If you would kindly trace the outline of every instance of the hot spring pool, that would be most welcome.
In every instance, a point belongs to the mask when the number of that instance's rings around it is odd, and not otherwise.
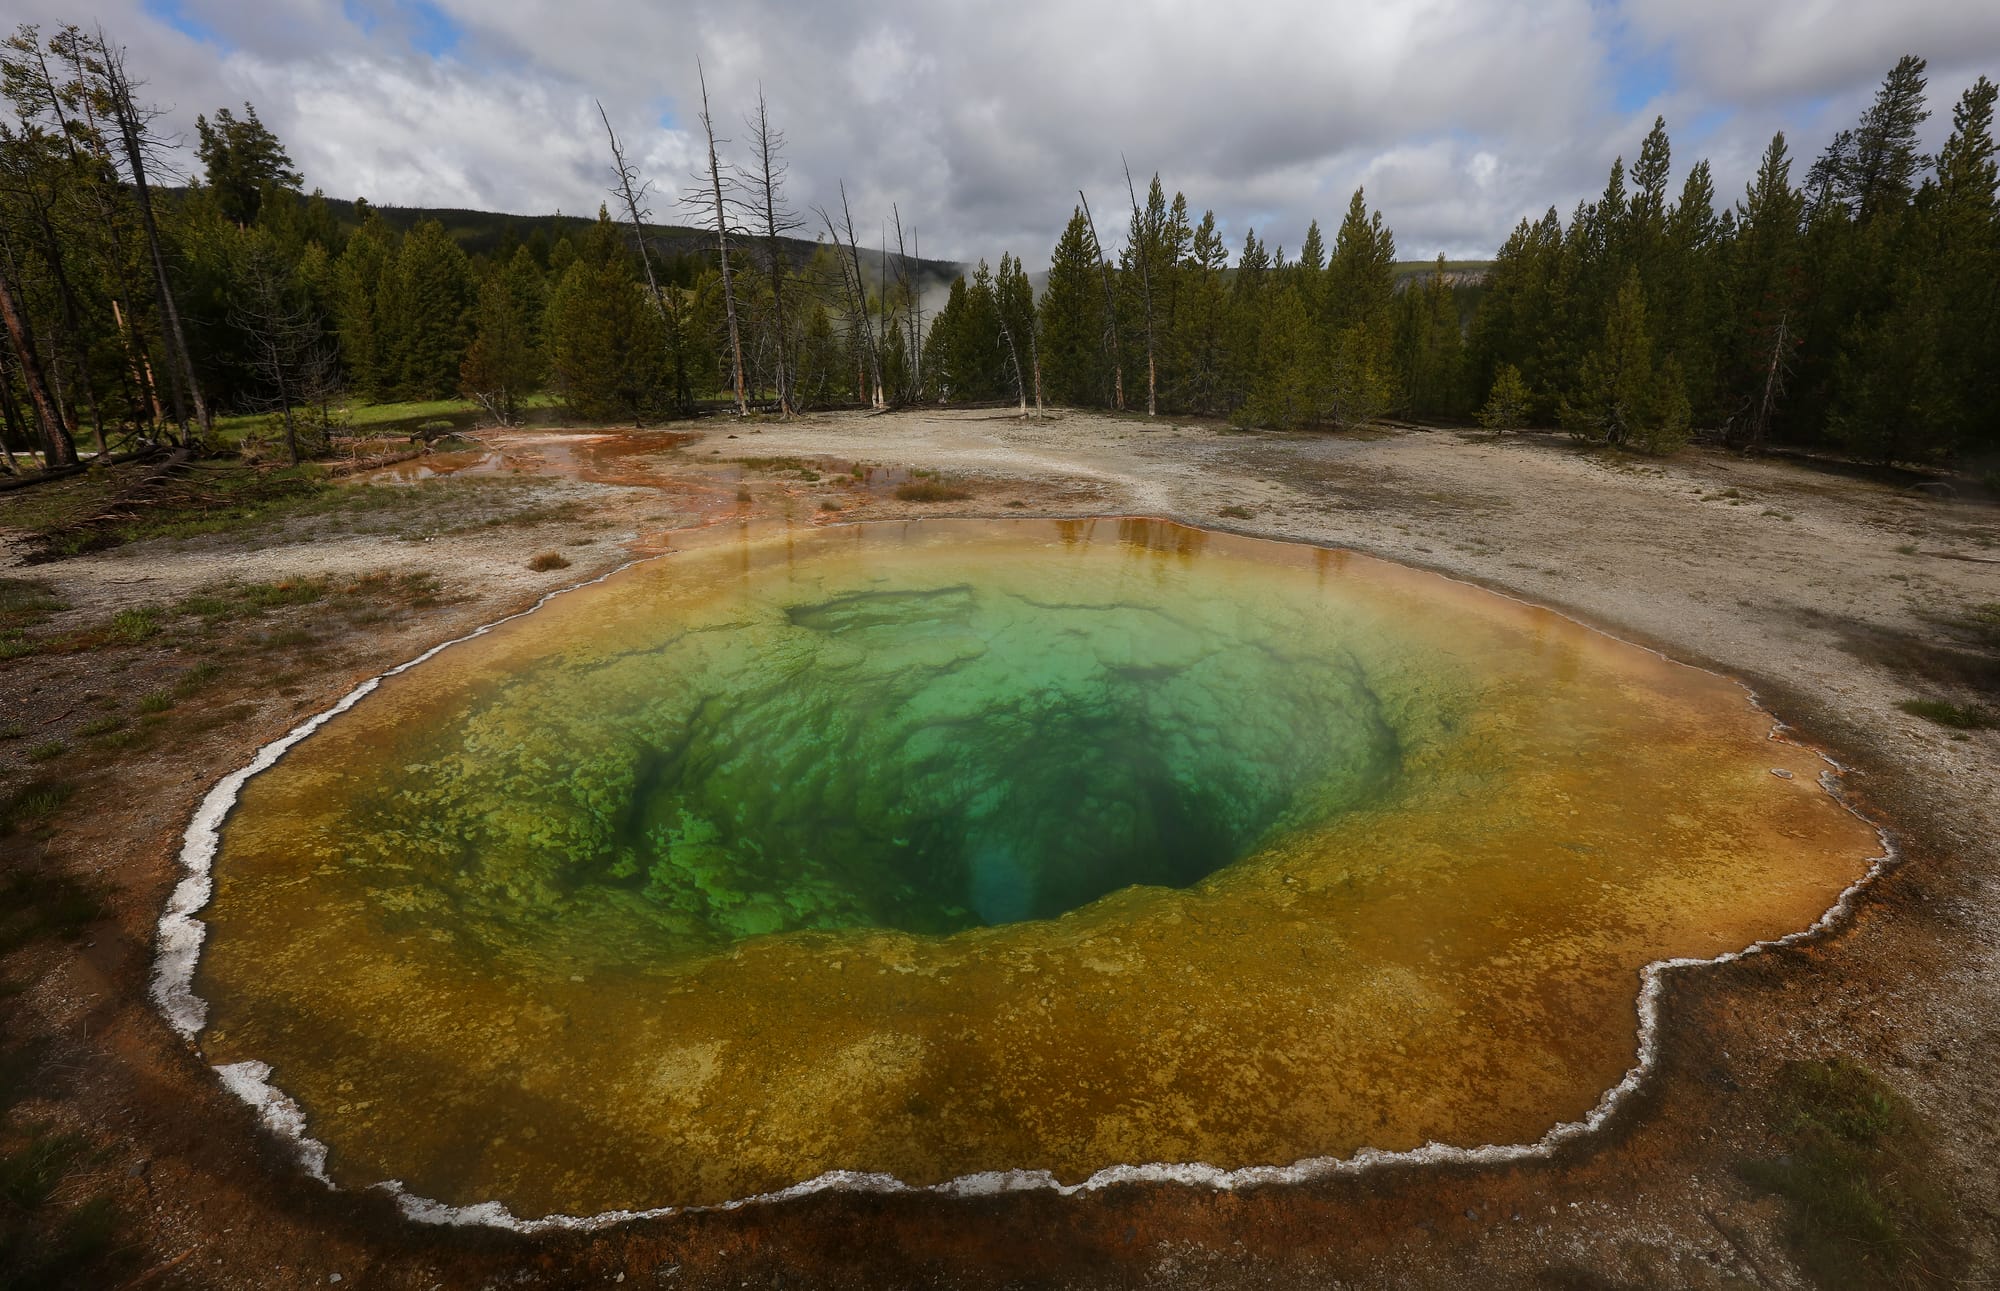
[[[923,522],[707,533],[394,675],[246,782],[219,833],[199,964],[185,981],[200,873],[170,916],[160,992],[210,1060],[241,1086],[267,1076],[341,1185],[397,1180],[413,1195],[525,1217],[723,1203],[843,1172],[886,1175],[914,1187],[1022,1170],[1069,1185],[1121,1166],[1197,1162],[1224,1171],[1446,1145],[1526,1144],[1586,1115],[1634,1064],[1642,967],[1667,957],[1712,957],[1811,925],[1880,851],[1876,834],[1823,789],[1818,755],[1780,740],[1741,687],[1493,593],[1348,553],[1216,535],[1155,520]],[[189,858],[214,840],[197,821]]]

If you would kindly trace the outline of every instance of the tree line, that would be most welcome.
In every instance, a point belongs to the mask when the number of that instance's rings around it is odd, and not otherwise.
[[[249,104],[198,120],[199,183],[162,189],[167,146],[115,47],[101,33],[21,27],[0,50],[0,84],[15,118],[0,129],[0,449],[56,468],[127,445],[202,443],[218,410],[269,409],[295,460],[336,433],[349,400],[475,398],[498,422],[515,422],[536,396],[560,398],[581,419],[667,419],[714,400],[736,410],[994,400],[1220,418],[1268,428],[1351,427],[1385,416],[1552,428],[1640,451],[1669,452],[1700,430],[1746,450],[1781,444],[1834,446],[1874,460],[1941,461],[2000,452],[2000,196],[1996,196],[1993,83],[1982,77],[1956,103],[1949,140],[1934,158],[1918,152],[1927,89],[1922,59],[1899,60],[1863,116],[1798,177],[1785,135],[1776,135],[1742,198],[1719,209],[1707,162],[1689,167],[1675,193],[1666,122],[1656,121],[1629,169],[1619,158],[1598,198],[1519,224],[1482,274],[1399,269],[1394,234],[1357,189],[1328,243],[1316,221],[1292,254],[1247,232],[1232,256],[1211,210],[1195,220],[1183,195],[1126,180],[1122,246],[1111,252],[1081,191],[1039,292],[1012,252],[957,278],[933,318],[896,210],[865,240],[846,199],[799,213],[786,202],[784,140],[759,96],[733,165],[702,85],[703,160],[681,203],[707,245],[663,251],[649,232],[651,190],[601,108],[611,183],[597,219],[570,236],[508,239],[475,255],[435,220],[400,231],[361,201],[339,219]]]
[[[1210,211],[1194,222],[1182,194],[1168,200],[1156,176],[1143,203],[1130,191],[1129,227],[1115,260],[1104,248],[1084,194],[1054,247],[1046,287],[1035,301],[1013,256],[957,282],[927,341],[933,396],[1042,399],[1081,406],[1219,416],[1262,427],[1351,426],[1385,415],[1565,429],[1580,437],[1656,454],[1681,447],[1698,428],[1744,450],[1781,443],[1839,448],[1874,461],[1988,460],[2000,452],[2000,203],[1996,193],[1993,81],[1982,77],[1955,104],[1949,138],[1934,158],[1919,153],[1919,128],[1927,117],[1925,61],[1906,56],[1889,72],[1868,110],[1798,178],[1785,134],[1774,136],[1742,198],[1719,209],[1708,162],[1691,165],[1674,193],[1667,123],[1657,118],[1630,168],[1618,158],[1598,198],[1519,224],[1475,285],[1458,281],[1442,259],[1427,272],[1398,274],[1394,236],[1357,189],[1328,249],[1316,221],[1292,257],[1248,232],[1232,264]]]

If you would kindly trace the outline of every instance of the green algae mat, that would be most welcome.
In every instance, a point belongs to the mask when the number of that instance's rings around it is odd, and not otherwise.
[[[1646,1056],[1649,963],[1718,957],[1808,927],[1869,870],[1879,837],[1822,786],[1823,758],[1779,737],[1742,687],[1496,594],[1349,553],[1216,535],[1155,520],[925,522],[711,531],[394,674],[218,799],[188,844],[216,852],[170,923],[208,897],[197,965],[183,918],[181,1016],[211,1061],[343,1187],[394,1180],[434,1216],[577,1216],[734,1201],[813,1181],[959,1189],[1128,1177],[1260,1178],[1381,1153],[1535,1143],[1591,1117]]]

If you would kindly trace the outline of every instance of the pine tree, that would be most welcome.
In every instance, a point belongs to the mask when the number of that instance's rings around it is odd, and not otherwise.
[[[1802,317],[1804,267],[1801,261],[1805,196],[1791,187],[1789,158],[1784,133],[1775,134],[1738,208],[1731,289],[1733,318],[1725,333],[1728,349],[1725,402],[1742,428],[1736,439],[1749,449],[1760,449],[1780,413],[1785,381],[1793,364]]]
[[[381,328],[383,339],[394,338],[378,355],[395,363],[394,390],[405,399],[446,399],[456,392],[465,351],[470,339],[469,320],[474,297],[469,261],[439,221],[428,220],[418,223],[403,240],[387,277],[380,314],[387,325]]]
[[[1455,416],[1465,411],[1464,379],[1465,355],[1462,327],[1456,293],[1450,281],[1442,253],[1429,274],[1410,283],[1397,299],[1398,316],[1395,351],[1397,383],[1411,412],[1424,416]]]
[[[1990,454],[2000,446],[2000,300],[2000,168],[1996,167],[1994,127],[1996,85],[1982,76],[1963,95],[1953,111],[1953,131],[1937,159],[1935,176],[1918,195],[1919,247],[1937,342],[1936,362],[1929,374],[1933,386],[1922,399],[1934,420],[1926,455],[1940,456],[1965,449]]]
[[[1248,229],[1230,288],[1224,357],[1221,411],[1233,414],[1242,409],[1262,380],[1262,355],[1267,312],[1274,294],[1272,261],[1253,229]]]
[[[1689,432],[1689,410],[1682,376],[1673,362],[1655,366],[1643,288],[1633,267],[1613,301],[1600,346],[1585,360],[1575,398],[1564,401],[1563,422],[1576,436],[1648,453],[1667,454],[1686,444]]]
[[[1919,126],[1930,116],[1924,105],[1927,84],[1925,59],[1905,54],[1885,78],[1874,101],[1853,134],[1852,153],[1843,176],[1844,198],[1859,220],[1864,223],[1881,214],[1899,211],[1908,203],[1924,160],[1917,151]]]
[[[218,111],[213,123],[205,116],[197,116],[197,154],[204,167],[208,186],[215,194],[225,218],[243,227],[257,222],[268,192],[298,193],[303,180],[277,137],[261,122],[254,107],[246,101],[240,120],[227,107]]]
[[[1224,409],[1224,381],[1229,362],[1226,350],[1230,300],[1224,276],[1229,254],[1218,233],[1213,211],[1207,211],[1191,236],[1189,254],[1180,277],[1182,285],[1176,310],[1172,347],[1179,378],[1174,391],[1178,405],[1198,414],[1212,414]]]
[[[1338,231],[1327,275],[1324,324],[1329,335],[1356,325],[1386,346],[1395,286],[1395,246],[1392,232],[1387,228],[1379,211],[1369,214],[1363,189],[1356,188]]]
[[[1324,370],[1324,358],[1317,333],[1295,282],[1277,285],[1261,324],[1257,375],[1238,414],[1245,424],[1292,430],[1316,418],[1321,397],[1314,385]]]
[[[1660,302],[1656,344],[1661,356],[1674,359],[1686,378],[1690,405],[1711,417],[1718,416],[1718,357],[1722,288],[1721,250],[1710,167],[1705,159],[1689,170],[1678,199],[1666,216],[1662,246],[1655,256],[1655,283],[1646,290],[1648,299]]]
[[[1496,433],[1523,425],[1529,409],[1530,395],[1519,370],[1511,364],[1501,364],[1479,414],[1480,425]]]
[[[476,314],[476,333],[461,366],[461,394],[480,403],[501,426],[518,424],[522,399],[538,387],[542,379],[543,355],[538,339],[543,291],[540,270],[522,247],[505,266],[491,273],[481,288]]]
[[[340,350],[352,387],[368,399],[386,398],[396,379],[393,354],[385,348],[382,323],[384,285],[395,256],[393,235],[378,214],[363,202],[356,201],[361,217],[360,227],[350,237],[333,271],[333,302]]]
[[[576,415],[593,420],[640,416],[661,401],[671,378],[665,373],[659,317],[623,256],[587,246],[587,253],[579,253],[550,294],[545,313],[549,364],[557,388]]]
[[[1075,209],[1053,251],[1047,284],[1039,305],[1043,374],[1047,397],[1058,403],[1085,406],[1102,406],[1108,402],[1109,375],[1103,362],[1104,302],[1100,271],[1081,207]]]
[[[1378,415],[1394,402],[1392,351],[1394,340],[1395,244],[1380,212],[1368,213],[1363,190],[1357,188],[1337,234],[1327,273],[1326,303],[1321,316],[1320,343],[1334,361],[1331,399],[1321,407],[1335,409],[1336,425],[1358,424]]]

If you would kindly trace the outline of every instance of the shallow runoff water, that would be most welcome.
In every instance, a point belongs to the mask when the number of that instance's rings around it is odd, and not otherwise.
[[[1491,592],[1349,553],[1217,535],[1157,520],[912,522],[708,533],[395,675],[249,781],[222,830],[195,989],[209,1004],[201,1048],[214,1064],[267,1063],[342,1185],[388,1180],[453,1206],[498,1201],[519,1217],[727,1202],[848,1169],[925,1185],[990,1171],[1042,1170],[1070,1183],[1122,1163],[1200,1162],[1226,1169],[1422,1146],[1528,1142],[1588,1111],[1634,1062],[1641,967],[1664,957],[1710,957],[1810,925],[1867,868],[1877,837],[1820,786],[1821,758],[1780,739],[1742,687]]]

